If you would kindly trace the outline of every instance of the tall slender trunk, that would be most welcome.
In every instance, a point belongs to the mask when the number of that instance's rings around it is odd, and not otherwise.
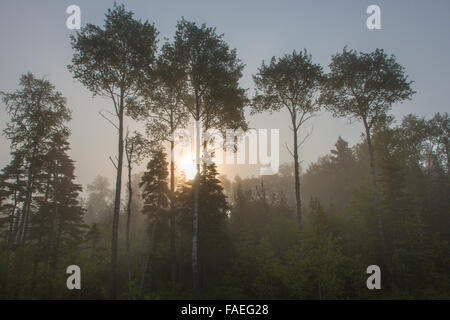
[[[143,291],[145,280],[145,275],[146,275],[150,259],[151,253],[152,252],[154,248],[155,238],[156,225],[156,221],[152,224],[152,229],[149,241],[146,258],[142,275],[140,284],[140,288],[139,290],[141,297]]]
[[[20,224],[19,225],[17,244],[20,246],[24,246],[26,241],[26,235],[28,228],[28,221],[29,211],[31,207],[32,196],[33,190],[33,175],[32,171],[33,169],[31,164],[30,164],[28,176],[27,181],[26,195],[25,200],[23,204]]]
[[[124,145],[123,138],[124,116],[123,93],[119,104],[119,112],[118,116],[119,120],[118,141],[118,156],[117,167],[116,186],[115,193],[114,210],[113,217],[112,240],[111,256],[110,275],[110,298],[115,301],[117,294],[117,281],[116,277],[117,269],[117,261],[118,241],[119,219],[121,199],[122,170]]]
[[[37,275],[37,271],[39,264],[41,257],[40,259],[41,251],[40,253],[42,242],[42,233],[39,233],[38,239],[37,242],[37,248],[34,254],[34,259],[32,276],[31,285],[31,292],[34,297],[34,295],[36,287]],[[42,206],[43,207],[45,208],[48,202],[48,200],[50,189],[51,178],[51,174],[50,171],[47,175],[47,179],[44,196],[44,200]],[[45,227],[43,219],[41,217],[40,222],[40,227],[43,231]]]
[[[25,251],[26,237],[28,230],[29,218],[32,199],[34,183],[35,173],[35,161],[38,150],[39,143],[40,137],[39,133],[41,124],[38,124],[35,135],[34,135],[32,144],[33,148],[30,161],[28,168],[26,188],[26,193],[21,214],[21,219],[18,230],[17,235],[17,244],[19,247],[19,262],[16,271],[17,276],[16,285],[14,291],[14,297],[17,298],[20,292],[21,288],[21,282],[22,272],[24,260]],[[41,107],[41,97],[40,95],[36,103],[37,103],[37,113],[40,119]]]
[[[16,270],[16,282],[14,290],[14,298],[18,298],[21,290],[22,280],[22,275],[25,251],[26,235],[28,229],[29,213],[31,206],[32,196],[33,192],[34,176],[33,172],[34,170],[34,159],[37,148],[34,144],[33,154],[28,168],[27,183],[25,199],[22,207],[22,211],[19,217],[20,221],[18,226],[17,239],[16,241],[19,248],[19,261]]]
[[[37,271],[39,263],[39,249],[41,245],[42,240],[42,236],[43,235],[39,234],[37,242],[37,248],[35,253],[34,254],[33,269],[32,273],[31,286],[31,294],[34,296],[35,291],[36,287],[37,275]],[[43,228],[42,224],[41,223],[41,228]]]
[[[377,221],[377,225],[384,263],[386,268],[387,277],[392,289],[395,289],[395,285],[392,271],[392,267],[388,249],[385,237],[383,224],[378,191],[377,187],[376,176],[376,171],[375,164],[374,153],[371,136],[370,129],[367,122],[365,118],[363,118],[363,123],[365,128],[367,141],[369,152],[372,183],[372,191],[375,210]]]
[[[17,191],[14,191],[14,195],[13,197],[14,199],[13,206],[9,215],[10,218],[8,231],[7,238],[7,254],[9,254],[11,249],[14,232],[16,210],[17,208]]]
[[[199,223],[199,200],[200,178],[200,116],[200,111],[197,98],[197,105],[195,121],[195,125],[196,139],[195,143],[196,153],[196,167],[197,171],[194,183],[194,203],[193,226],[192,249],[192,263],[193,283],[193,287],[194,293],[197,297],[199,293],[199,264],[198,245]]]
[[[9,240],[8,241],[8,252],[12,251],[13,248],[15,244],[19,227],[20,214],[21,214],[20,210],[18,210],[18,202],[19,204],[18,195],[16,191],[14,194],[14,205],[12,215],[12,219],[13,224]]]
[[[127,212],[126,235],[126,255],[127,263],[128,279],[128,283],[129,293],[132,298],[135,299],[135,297],[132,291],[132,283],[131,285],[132,279],[131,271],[130,252],[130,236],[131,214],[131,208],[133,192],[132,187],[131,175],[132,169],[131,164],[131,160],[132,154],[126,157],[128,158],[128,193]]]
[[[48,281],[49,287],[48,297],[50,300],[53,296],[53,283],[56,275],[57,263],[59,252],[59,246],[61,234],[62,224],[61,218],[59,212],[57,192],[58,190],[58,174],[55,169],[54,177],[53,196],[53,200],[54,210],[52,222],[51,243],[51,253],[49,271],[49,277]]]
[[[199,202],[200,168],[200,164],[197,164],[197,173],[195,178],[194,201],[193,229],[192,248],[192,258],[193,284],[194,294],[197,296],[199,293],[199,265],[198,248],[199,226]]]
[[[15,232],[15,228],[17,228],[17,220],[16,216],[17,206],[18,201],[17,200],[17,191],[14,191],[13,196],[14,200],[10,215],[10,222],[8,230],[7,241],[6,252],[6,256],[4,264],[4,274],[2,280],[2,294],[5,299],[7,296],[7,287],[9,272],[9,267],[10,257],[12,249],[14,236]],[[18,178],[16,181],[18,182]]]
[[[175,200],[175,185],[174,176],[175,172],[174,157],[174,143],[173,138],[170,143],[171,152],[170,169],[170,243],[171,265],[171,280],[174,285],[176,281],[176,268],[177,264],[176,255],[176,229],[175,222],[176,224],[174,204]]]
[[[292,116],[292,120],[294,139],[294,147],[293,151],[294,163],[294,177],[296,204],[296,209],[297,219],[299,231],[301,230],[302,226],[302,210],[300,182],[300,170],[299,166],[298,143],[298,133],[296,115],[295,110]]]
[[[29,213],[31,206],[35,173],[35,161],[38,150],[40,136],[39,134],[41,125],[39,123],[36,133],[33,138],[33,148],[31,156],[30,163],[28,168],[27,181],[27,192],[25,200],[23,206],[23,215],[24,219],[23,221],[23,225],[20,229],[19,235],[19,239],[18,244],[25,248],[26,236],[28,229],[29,217]],[[40,95],[37,104],[37,112],[39,116],[41,112],[41,98]]]

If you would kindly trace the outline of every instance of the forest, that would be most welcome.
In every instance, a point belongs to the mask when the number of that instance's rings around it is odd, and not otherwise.
[[[396,57],[379,48],[369,52],[360,52],[346,47],[331,56],[327,73],[304,48],[263,62],[253,75],[255,91],[253,96],[239,84],[245,64],[214,27],[180,18],[172,39],[160,39],[156,25],[138,19],[122,5],[115,5],[106,12],[103,26],[87,24],[69,38],[73,55],[67,70],[91,94],[108,100],[111,109],[104,116],[116,140],[116,156],[104,161],[115,168],[115,181],[97,174],[85,188],[76,182],[77,165],[70,157],[71,113],[64,94],[45,78],[29,72],[22,75],[15,91],[0,92],[2,104],[10,118],[3,133],[10,147],[10,162],[0,171],[0,299],[128,299],[132,300],[205,299],[450,299],[450,278],[449,115],[445,111],[428,118],[410,114],[397,120],[390,111],[398,104],[415,97],[414,83]],[[228,177],[210,160],[212,142],[207,139],[196,145],[197,159],[192,176],[181,170],[174,153],[176,146],[175,132],[196,122],[196,134],[215,128],[222,135],[228,130],[250,130],[245,111],[270,117],[279,112],[288,113],[290,122],[281,125],[290,128],[294,143],[288,147],[293,161],[281,165],[277,174],[252,177]],[[360,141],[352,146],[341,137],[335,137],[335,147],[308,167],[302,164],[303,127],[320,111],[358,123],[361,129]],[[368,290],[366,268],[371,265],[381,266],[381,290]],[[81,290],[68,290],[66,267],[77,264],[81,271]],[[139,123],[143,130],[130,132],[128,121]]]

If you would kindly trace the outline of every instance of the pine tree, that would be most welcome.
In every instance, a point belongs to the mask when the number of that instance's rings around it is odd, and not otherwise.
[[[107,178],[99,175],[97,175],[91,183],[87,185],[88,199],[87,197],[86,207],[87,211],[86,216],[86,223],[99,223],[105,220],[113,210],[113,192],[110,188],[110,184]]]
[[[199,226],[202,231],[199,236],[199,242],[198,246],[199,250],[200,282],[203,289],[214,287],[214,280],[220,279],[220,274],[225,270],[230,253],[231,247],[228,230],[229,207],[220,182],[217,177],[218,173],[215,164],[203,164],[203,169],[200,176],[199,219]],[[193,230],[192,219],[192,209],[194,205],[194,198],[195,188],[193,180],[185,181],[179,189],[178,197],[180,204],[181,226],[186,233],[192,234]]]
[[[161,227],[168,217],[170,211],[169,207],[170,193],[168,185],[168,163],[166,159],[166,155],[161,147],[157,147],[150,152],[150,160],[147,165],[147,171],[145,172],[139,185],[142,189],[142,197],[144,201],[142,213],[148,217],[149,223],[148,227],[150,238],[146,260],[140,284],[141,295],[144,285],[145,275],[146,275],[151,253],[156,248],[156,233],[162,231],[157,229],[157,226]]]
[[[147,170],[144,174],[139,187],[143,187],[142,192],[142,196],[144,200],[143,214],[146,214],[149,218],[156,217],[160,211],[166,209],[169,203],[168,193],[169,193],[168,185],[167,181],[168,177],[168,163],[166,159],[166,156],[162,148],[158,148],[150,154],[151,159],[147,165]]]
[[[14,291],[14,296],[17,297],[21,293],[23,271],[25,266],[25,248],[27,244],[31,220],[36,208],[36,199],[45,187],[48,176],[43,171],[49,153],[58,141],[54,138],[69,134],[65,124],[71,117],[71,112],[66,106],[66,99],[55,88],[50,82],[44,79],[37,79],[32,73],[27,73],[20,78],[20,88],[12,93],[1,93],[3,101],[6,105],[6,109],[11,118],[3,134],[10,140],[12,161],[24,171],[22,180],[25,185],[19,196],[16,191],[11,194],[15,197],[14,203],[18,198],[22,200],[17,208],[17,218],[14,222],[12,232],[14,236],[11,243],[20,248],[19,253]],[[20,177],[16,174],[16,181]],[[17,186],[22,185],[18,182]]]

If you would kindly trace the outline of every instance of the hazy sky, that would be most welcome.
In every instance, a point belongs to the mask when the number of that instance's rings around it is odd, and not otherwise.
[[[423,1],[401,0],[382,1],[378,0],[278,1],[223,0],[219,1],[137,1],[122,1],[128,10],[134,11],[137,17],[154,22],[160,33],[161,45],[164,36],[172,38],[177,20],[183,16],[187,19],[217,27],[218,33],[224,33],[225,39],[231,48],[236,48],[239,57],[246,65],[241,85],[249,90],[249,96],[253,94],[252,76],[263,60],[306,48],[312,55],[313,61],[324,66],[327,72],[331,54],[341,51],[345,45],[360,51],[371,51],[376,48],[383,48],[388,53],[395,54],[399,62],[404,65],[417,93],[411,101],[394,106],[393,114],[400,118],[409,113],[430,117],[436,112],[449,111],[448,94],[450,87],[450,0]],[[66,29],[66,8],[72,4],[80,5],[82,25],[89,23],[102,25],[106,9],[113,6],[113,1],[12,1],[1,0],[0,5],[0,92],[16,90],[20,75],[29,71],[39,77],[46,76],[68,100],[68,105],[73,111],[73,119],[69,125],[72,131],[71,142],[71,156],[76,162],[77,180],[85,186],[99,173],[112,179],[114,171],[108,157],[116,152],[116,138],[113,127],[97,114],[100,109],[112,110],[110,101],[104,98],[93,98],[89,91],[73,79],[66,67],[72,56],[69,37],[74,31]],[[301,149],[301,159],[305,165],[330,151],[339,135],[353,144],[359,140],[362,127],[360,123],[349,124],[344,120],[332,119],[327,113],[323,112],[308,124],[308,129],[313,126],[313,133]],[[286,111],[271,115],[265,114],[248,118],[252,128],[280,128],[281,162],[290,161],[283,142],[291,143]],[[381,7],[382,30],[368,30],[366,26],[366,7],[375,3]],[[5,138],[0,137],[0,167],[4,166],[9,160],[9,146]],[[237,170],[241,175],[257,174],[258,167],[246,168],[237,167],[226,169],[232,177]],[[0,130],[4,130],[7,117],[3,103],[0,109]]]

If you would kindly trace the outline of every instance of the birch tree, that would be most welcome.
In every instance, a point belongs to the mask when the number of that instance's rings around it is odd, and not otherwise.
[[[300,176],[299,153],[300,146],[308,136],[300,140],[299,133],[302,127],[319,109],[318,100],[319,85],[322,77],[322,68],[318,65],[313,63],[310,55],[305,50],[298,53],[295,51],[278,59],[273,57],[268,65],[263,62],[257,73],[253,78],[256,86],[256,93],[252,105],[252,113],[257,113],[267,111],[274,112],[286,109],[289,113],[291,122],[290,127],[293,133],[294,142],[292,152],[288,149],[294,159],[295,196],[296,200],[296,210],[299,231],[302,226],[302,210]]]
[[[391,260],[386,242],[379,196],[372,138],[372,130],[377,123],[385,118],[392,105],[410,98],[415,93],[411,88],[411,82],[405,73],[405,68],[398,63],[395,55],[388,56],[381,48],[369,53],[358,53],[354,50],[344,48],[342,53],[333,54],[329,73],[324,83],[321,103],[337,117],[344,117],[362,121],[365,131],[365,135],[370,157],[370,169],[372,184],[372,193],[382,254],[391,286],[395,287],[392,271]]]
[[[161,62],[161,67],[177,77],[178,81],[173,82],[172,87],[180,101],[189,112],[195,122],[196,142],[196,162],[197,174],[195,180],[192,250],[193,289],[197,295],[199,291],[199,262],[198,257],[199,213],[199,180],[201,163],[200,159],[202,122],[206,120],[217,119],[217,123],[235,125],[244,123],[243,116],[243,110],[245,103],[245,90],[239,87],[239,80],[242,76],[243,64],[238,58],[235,50],[231,50],[223,39],[223,35],[217,34],[215,28],[208,27],[203,23],[200,27],[195,23],[183,19],[178,22],[175,36],[172,43],[167,43],[162,47]],[[202,146],[205,150],[205,142]]]
[[[143,115],[145,119],[147,135],[153,140],[170,143],[170,210],[170,244],[171,266],[171,279],[174,284],[176,280],[176,267],[177,263],[176,254],[176,224],[175,201],[175,146],[177,138],[176,135],[177,131],[186,127],[189,119],[189,113],[185,105],[181,102],[181,98],[178,94],[176,88],[178,88],[182,79],[166,65],[159,59],[156,70],[156,81],[150,81],[144,89],[143,94],[145,98],[146,110]]]
[[[93,94],[110,98],[113,105],[113,114],[117,123],[113,124],[117,130],[117,161],[115,165],[117,170],[114,206],[111,255],[111,288],[110,295],[112,299],[116,299],[116,280],[119,217],[121,198],[122,174],[124,147],[124,121],[127,114],[133,115],[137,108],[141,107],[139,103],[139,96],[140,88],[148,76],[155,61],[155,56],[158,32],[154,26],[147,21],[143,22],[134,18],[132,12],[126,11],[123,5],[114,5],[114,9],[108,9],[105,17],[104,28],[89,23],[71,38],[71,43],[74,53],[71,64],[67,67],[73,74],[74,78],[78,80],[90,90]]]

